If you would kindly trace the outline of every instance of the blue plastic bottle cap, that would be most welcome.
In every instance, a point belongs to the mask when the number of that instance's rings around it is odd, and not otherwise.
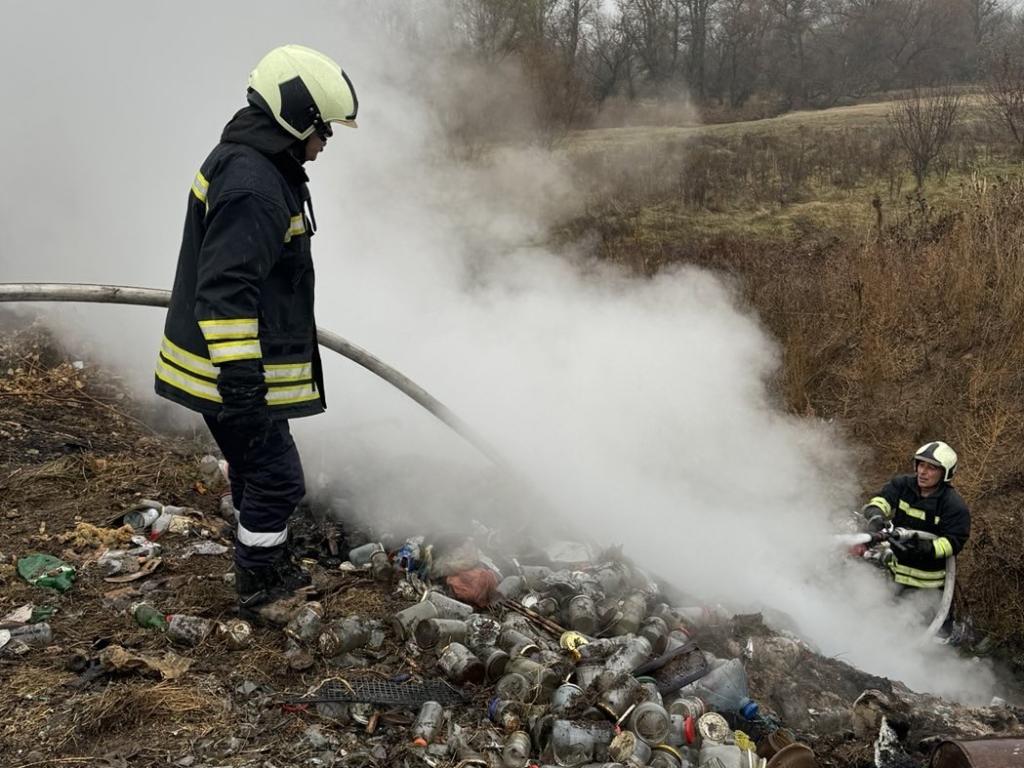
[[[745,703],[741,704],[740,713],[745,719],[752,720],[757,717],[759,710],[757,703],[753,701],[747,700]]]

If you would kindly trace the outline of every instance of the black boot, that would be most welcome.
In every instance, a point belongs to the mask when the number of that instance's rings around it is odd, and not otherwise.
[[[280,586],[290,591],[302,589],[310,586],[312,582],[312,576],[294,560],[289,550],[285,548],[271,565]]]
[[[293,561],[286,548],[268,565],[251,567],[235,566],[235,581],[240,617],[252,621],[268,621],[275,624],[286,623],[288,611],[311,595],[311,575]]]
[[[235,564],[235,583],[238,600],[239,616],[244,619],[257,622],[262,620],[261,610],[275,603],[288,600],[295,597],[293,590],[283,587],[277,572],[273,566],[243,567]]]

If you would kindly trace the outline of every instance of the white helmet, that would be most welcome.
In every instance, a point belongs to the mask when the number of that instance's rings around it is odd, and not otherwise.
[[[958,459],[956,452],[947,444],[941,441],[933,441],[921,446],[915,453],[913,458],[915,467],[917,462],[922,461],[940,468],[944,469],[944,482],[950,482],[955,472]]]
[[[263,57],[249,75],[249,100],[269,113],[289,133],[301,141],[310,136],[315,130],[323,134],[329,133],[327,126],[334,121],[354,128],[358,102],[352,83],[338,64],[329,57],[315,50],[299,45],[285,45],[272,50]]]

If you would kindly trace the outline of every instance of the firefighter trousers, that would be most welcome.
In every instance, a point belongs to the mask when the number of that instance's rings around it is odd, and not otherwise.
[[[286,420],[275,421],[263,444],[250,445],[250,439],[225,426],[208,415],[205,420],[229,467],[229,479],[233,503],[239,514],[235,545],[235,563],[246,568],[269,565],[286,549],[288,535],[287,521],[305,494],[304,476],[299,455]]]

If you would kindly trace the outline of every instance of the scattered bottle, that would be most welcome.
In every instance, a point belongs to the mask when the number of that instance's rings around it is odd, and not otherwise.
[[[197,646],[207,639],[216,627],[216,623],[210,620],[194,616],[182,614],[176,614],[168,616],[167,635],[173,641],[185,645]]]
[[[425,747],[434,740],[443,720],[443,708],[437,701],[427,701],[421,706],[416,719],[412,727],[413,745]]]
[[[503,765],[507,768],[523,768],[527,763],[529,759],[531,750],[531,742],[529,734],[524,731],[516,731],[510,735],[505,744],[502,754]]]
[[[136,622],[140,627],[159,630],[160,631],[167,631],[168,627],[168,622],[164,614],[152,606],[146,603],[139,603],[132,606],[132,613]]]
[[[717,659],[713,661],[711,670],[701,678],[681,689],[680,693],[684,696],[694,696],[706,703],[708,709],[724,713],[737,713],[747,720],[755,718],[758,713],[758,705],[749,698],[747,674],[740,659],[721,660]]]
[[[10,639],[18,641],[32,647],[46,647],[53,641],[52,633],[50,625],[45,622],[40,623],[23,625],[22,626],[10,628]]]

